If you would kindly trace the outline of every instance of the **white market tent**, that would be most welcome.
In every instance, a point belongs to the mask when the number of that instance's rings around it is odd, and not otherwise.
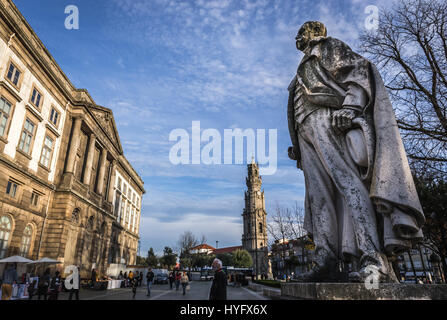
[[[47,265],[56,264],[61,264],[62,262],[49,258],[45,258],[47,257],[34,261],[30,261],[29,264],[49,264]]]
[[[0,263],[32,263],[33,261],[20,256],[13,256],[0,260]]]

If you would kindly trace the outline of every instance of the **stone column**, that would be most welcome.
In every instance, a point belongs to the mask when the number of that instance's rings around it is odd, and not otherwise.
[[[80,140],[80,132],[82,121],[82,117],[77,117],[73,119],[73,130],[69,151],[67,157],[67,163],[65,172],[68,173],[74,173],[74,168],[77,150],[79,148]]]
[[[115,170],[116,172],[116,160],[113,160],[110,165],[111,167],[111,171],[109,183],[109,188],[107,197],[108,201],[108,202],[113,203],[114,193],[115,181],[116,175]]]
[[[89,185],[91,180],[92,167],[94,158],[94,154],[95,148],[96,138],[95,134],[91,133],[89,137],[88,151],[87,155],[85,171],[84,172],[83,183],[87,185]]]
[[[106,167],[107,155],[108,153],[106,149],[104,147],[101,152],[99,170],[99,174],[97,186],[97,194],[101,195],[103,194],[104,182],[105,171]]]

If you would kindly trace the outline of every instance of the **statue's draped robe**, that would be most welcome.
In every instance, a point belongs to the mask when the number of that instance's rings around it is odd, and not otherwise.
[[[372,241],[374,250],[395,254],[411,247],[411,243],[422,238],[421,228],[425,219],[417,194],[393,110],[383,82],[375,66],[367,60],[355,53],[345,44],[337,39],[321,37],[312,41],[300,66],[312,59],[316,60],[314,72],[318,75],[318,79],[334,92],[341,102],[330,107],[322,105],[301,117],[297,116],[296,99],[297,86],[302,79],[298,73],[289,87],[288,117],[290,134],[295,153],[301,161],[306,180],[306,206],[305,229],[313,235],[318,234],[326,237],[323,233],[338,232],[338,254],[347,253],[361,258],[364,242]],[[350,108],[350,100],[356,100],[349,94],[357,88],[361,88],[366,97],[365,107],[351,107],[359,112],[359,116],[365,119],[372,134],[373,147],[367,176],[362,176],[359,170],[346,155],[345,133],[336,135],[330,127],[332,112],[345,106]],[[326,230],[317,216],[322,214],[320,208],[327,206],[327,201],[337,202],[330,205],[337,212],[338,230]],[[327,188],[325,200],[318,193],[317,187]],[[326,177],[331,181],[318,183],[319,176]],[[337,149],[331,149],[330,143],[338,144]],[[368,199],[362,193],[366,187]],[[334,192],[339,195],[337,200],[333,196]],[[351,196],[358,190],[360,195]],[[338,154],[335,158],[329,153]],[[377,229],[371,231],[371,226]],[[353,181],[346,181],[347,177]]]

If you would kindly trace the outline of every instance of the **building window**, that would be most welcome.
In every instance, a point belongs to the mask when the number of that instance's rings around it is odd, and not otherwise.
[[[133,233],[135,230],[135,225],[136,219],[135,210],[136,209],[132,208],[132,227],[131,229]]]
[[[53,140],[48,136],[46,136],[45,139],[41,157],[40,162],[44,167],[49,168],[53,149]]]
[[[120,214],[119,216],[120,211],[121,199],[121,194],[117,189],[115,196],[115,208],[114,213],[117,218],[118,216],[118,222],[120,219]]]
[[[8,79],[16,86],[18,86],[21,74],[21,73],[13,63],[10,63],[10,64],[7,75],[7,79]]]
[[[3,98],[0,98],[0,137],[4,137],[6,130],[10,117],[10,113],[12,108],[10,103]]]
[[[38,205],[39,198],[39,194],[38,194],[34,192],[33,191],[31,198],[31,205],[36,206]]]
[[[77,224],[79,221],[79,215],[80,211],[77,207],[72,213],[72,215],[71,222],[75,224]]]
[[[121,178],[119,177],[118,176],[117,189],[121,191]]]
[[[124,196],[128,197],[127,196],[127,186],[124,182],[123,187],[123,192]]]
[[[105,222],[103,222],[101,226],[100,233],[103,237],[104,236],[106,232],[106,226],[107,226]]]
[[[11,181],[8,181],[6,192],[6,194],[12,197],[13,198],[15,198],[17,193],[18,185],[15,183]]]
[[[90,217],[88,220],[87,225],[87,229],[91,231],[93,230],[94,226],[94,218],[95,217],[91,216]]]
[[[263,224],[261,223],[259,223],[259,233],[262,234],[263,232]]]
[[[27,225],[26,229],[25,227],[24,233],[22,239],[20,251],[20,256],[24,257],[28,256],[31,244],[32,238],[32,233],[33,229],[32,229],[31,225]]]
[[[6,216],[2,216],[1,218],[0,216],[0,259],[6,258],[5,257],[7,253],[9,241],[12,229],[12,222],[10,218]]]
[[[59,118],[60,118],[59,112],[57,112],[55,108],[53,108],[51,109],[50,118],[50,122],[54,124],[54,126],[56,126],[57,127],[59,122]]]
[[[26,153],[27,154],[31,153],[30,152],[31,145],[34,134],[34,130],[35,126],[29,119],[26,119],[19,144],[19,149]]]
[[[125,220],[124,213],[125,215],[125,205],[124,201],[126,200],[122,199],[122,202],[120,210],[120,214],[118,218],[119,223],[120,222]]]
[[[38,108],[39,108],[42,100],[42,96],[40,92],[35,88],[33,88],[31,97],[30,102],[35,106]]]
[[[126,218],[125,222],[127,225],[129,230],[130,228],[130,203],[126,202]]]

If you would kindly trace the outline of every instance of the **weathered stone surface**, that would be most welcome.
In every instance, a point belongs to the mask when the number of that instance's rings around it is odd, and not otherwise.
[[[382,281],[397,281],[388,258],[411,248],[413,243],[423,238],[421,228],[425,221],[391,103],[378,70],[371,62],[354,52],[349,46],[337,39],[327,36],[327,29],[321,22],[309,21],[301,27],[296,38],[296,47],[305,54],[289,87],[288,120],[290,135],[293,146],[289,148],[289,157],[297,162],[297,167],[304,171],[306,190],[304,227],[312,237],[316,248],[313,260],[315,268],[301,278],[305,282],[330,281],[322,278],[323,269],[337,270],[340,262],[351,263],[353,273],[364,279],[368,274],[367,267],[376,266]]]
[[[288,298],[318,300],[443,300],[447,299],[447,285],[398,284],[390,283],[379,284],[379,289],[374,289],[368,290],[363,283],[283,283],[281,286],[281,297]]]

